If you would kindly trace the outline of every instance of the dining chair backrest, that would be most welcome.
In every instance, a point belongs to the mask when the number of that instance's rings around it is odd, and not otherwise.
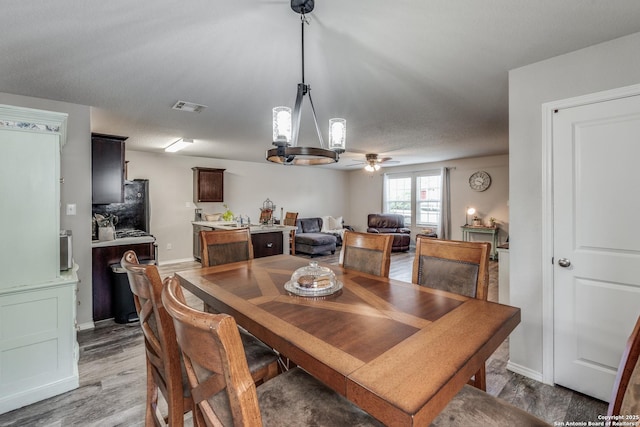
[[[254,255],[249,227],[230,230],[200,231],[201,246],[202,250],[201,259],[202,266],[206,267],[253,259]]]
[[[262,224],[268,223],[272,218],[274,212],[270,209],[262,209],[260,215],[259,223]]]
[[[233,418],[233,424],[240,426],[261,426],[262,424],[255,384],[249,372],[236,322],[233,317],[225,314],[209,314],[187,307],[179,282],[173,277],[168,277],[165,281],[162,296],[164,304],[174,321],[177,339],[183,354],[187,374],[195,403],[208,421],[222,423],[207,399],[225,389],[228,397],[227,403]]]
[[[290,226],[296,226],[296,221],[298,216],[298,212],[286,212],[285,217],[283,220],[283,225]]]
[[[416,252],[413,266],[412,279],[413,283],[431,288],[443,290],[474,298],[487,300],[489,277],[489,257],[491,244],[487,242],[467,242],[426,238],[418,236],[416,240]]]
[[[287,212],[283,221],[283,225],[288,226],[292,226],[297,227],[297,222],[298,212]],[[296,229],[292,229],[289,234],[289,240],[290,254],[295,256],[295,237]]]
[[[394,237],[390,234],[384,234],[364,233],[349,231],[344,231],[342,246],[340,254],[339,263],[344,268],[384,277],[389,277],[391,251]]]
[[[640,316],[636,322],[635,326],[627,342],[618,370],[613,390],[608,409],[608,416],[638,416],[640,413]]]
[[[121,265],[126,271],[144,338],[147,366],[147,396],[146,419],[147,425],[153,424],[155,419],[156,423],[165,424],[156,417],[157,399],[157,389],[161,391],[167,403],[168,409],[167,421],[170,426],[183,426],[184,413],[191,411],[193,405],[187,383],[182,371],[182,358],[177,344],[173,322],[163,305],[161,297],[162,283],[159,273],[155,265],[140,265],[134,251],[130,250],[123,254]]]

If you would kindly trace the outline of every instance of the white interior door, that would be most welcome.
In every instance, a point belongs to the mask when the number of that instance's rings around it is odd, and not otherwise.
[[[553,116],[554,232],[554,382],[603,400],[609,401],[617,368],[628,336],[640,312],[640,202],[638,171],[640,167],[640,95],[559,110]]]

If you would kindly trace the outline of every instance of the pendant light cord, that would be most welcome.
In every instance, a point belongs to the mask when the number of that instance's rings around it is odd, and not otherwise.
[[[301,13],[301,53],[302,75],[302,83],[305,84],[305,64],[304,45],[304,25],[306,21],[305,15]]]

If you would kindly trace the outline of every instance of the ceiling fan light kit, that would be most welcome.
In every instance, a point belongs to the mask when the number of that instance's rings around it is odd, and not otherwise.
[[[291,0],[291,9],[301,15],[302,43],[302,82],[298,84],[296,100],[293,113],[289,107],[276,107],[272,109],[273,131],[273,144],[276,148],[269,149],[266,153],[266,159],[272,162],[287,165],[320,165],[338,162],[340,154],[346,150],[346,120],[342,118],[334,118],[329,120],[329,137],[328,146],[326,147],[320,131],[310,91],[310,85],[305,83],[304,74],[304,26],[306,22],[305,15],[314,9],[314,0]],[[298,143],[301,115],[301,108],[304,97],[308,96],[316,130],[321,147],[299,147]]]
[[[366,165],[364,169],[369,172],[374,172],[379,170],[380,169],[380,165],[376,163],[370,163]]]

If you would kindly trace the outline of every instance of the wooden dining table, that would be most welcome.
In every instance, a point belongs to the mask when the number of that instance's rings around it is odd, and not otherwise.
[[[343,286],[336,294],[322,297],[302,297],[289,292],[283,287],[295,270],[309,264],[308,259],[287,255],[279,255],[247,261],[175,273],[184,287],[215,310],[232,315],[239,324],[293,363],[299,366],[388,426],[427,426],[478,370],[520,322],[520,308],[474,299],[397,280],[380,277],[342,268],[336,265],[319,264],[331,269]]]

